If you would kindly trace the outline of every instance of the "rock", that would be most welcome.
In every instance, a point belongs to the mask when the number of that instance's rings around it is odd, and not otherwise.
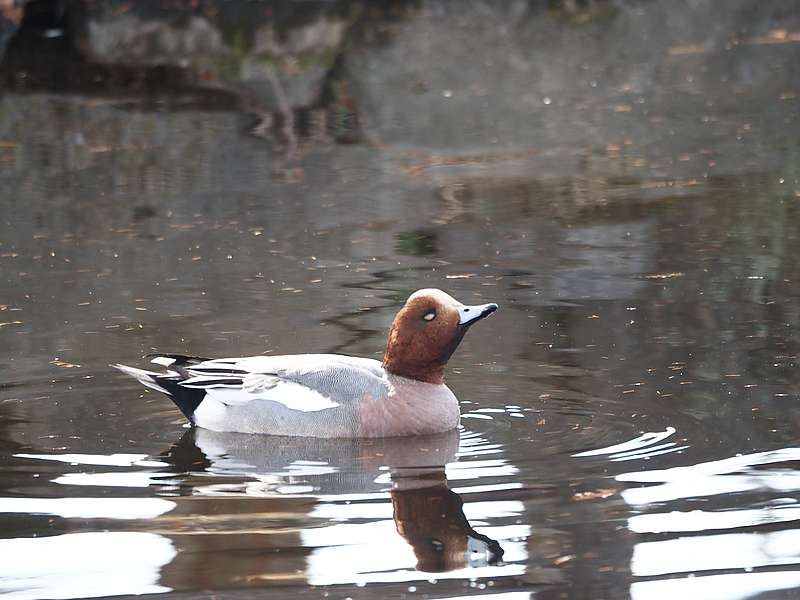
[[[425,151],[447,163],[462,162],[459,178],[484,168],[509,176],[536,173],[558,176],[590,169],[592,161],[602,162],[603,171],[636,172],[635,162],[651,166],[661,160],[680,173],[697,176],[708,170],[707,162],[677,160],[681,156],[697,157],[710,147],[727,158],[713,165],[717,172],[735,172],[751,158],[737,140],[737,127],[743,126],[716,115],[729,113],[750,114],[775,133],[776,139],[788,139],[781,110],[765,114],[765,107],[779,105],[781,93],[800,88],[798,43],[788,43],[800,26],[800,13],[783,1],[730,0],[721,11],[718,2],[707,0],[680,3],[664,2],[567,2],[560,11],[545,10],[543,3],[466,1],[424,2],[420,8],[410,9],[378,42],[355,45],[344,54],[343,64],[366,136],[387,149]],[[529,159],[518,158],[527,151]]]
[[[11,37],[15,34],[22,20],[24,7],[24,2],[17,0],[0,0],[0,61],[2,61],[6,46]]]
[[[340,50],[346,32],[354,17],[353,11],[341,9],[340,3],[307,3],[280,15],[258,3],[212,3],[196,9],[187,4],[167,9],[156,3],[105,2],[89,5],[84,48],[94,62],[146,65],[176,65],[191,68],[204,80],[246,91],[253,104],[263,107],[287,106],[296,107],[313,105],[318,99],[327,73]]]

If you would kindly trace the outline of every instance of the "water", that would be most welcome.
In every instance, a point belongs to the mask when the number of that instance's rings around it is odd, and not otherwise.
[[[616,6],[601,1],[562,15],[513,3],[502,10],[475,2],[454,17],[447,3],[402,6],[391,14],[354,13],[314,3],[302,19],[267,23],[293,33],[314,26],[333,71],[282,72],[297,128],[254,132],[252,82],[210,70],[225,86],[156,78],[146,56],[118,56],[102,31],[127,11],[92,13],[95,51],[105,50],[111,66],[75,59],[61,47],[70,32],[46,37],[31,23],[9,38],[0,78],[0,410],[0,592],[11,598],[71,598],[150,593],[186,597],[464,598],[795,598],[800,590],[798,405],[800,192],[796,18],[779,3],[728,2],[726,12],[683,8],[665,24],[666,3]],[[189,429],[168,400],[107,367],[110,362],[137,363],[151,350],[221,356],[314,351],[381,357],[390,320],[409,293],[421,287],[441,287],[466,303],[498,302],[502,310],[473,328],[451,360],[447,381],[462,403],[460,431],[422,439],[333,441],[234,435]],[[332,77],[321,105],[304,98],[301,78]],[[542,32],[556,30],[555,46],[534,57],[524,53]],[[56,58],[86,77],[63,82],[49,68]],[[486,20],[507,28],[496,48],[481,37]],[[586,75],[556,78],[554,54]],[[482,61],[465,62],[463,47],[482,46]],[[308,125],[327,110],[325,136]],[[268,93],[256,87],[257,102],[281,104]],[[40,55],[19,47],[28,35],[38,45]],[[127,63],[141,78],[125,79]],[[708,19],[719,26],[705,39]],[[426,71],[424,57],[440,59]]]

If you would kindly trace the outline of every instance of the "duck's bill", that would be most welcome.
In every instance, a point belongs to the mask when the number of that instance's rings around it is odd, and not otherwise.
[[[487,317],[498,309],[498,305],[494,303],[487,304],[470,306],[461,306],[459,309],[459,325],[463,327],[469,326],[481,319]]]

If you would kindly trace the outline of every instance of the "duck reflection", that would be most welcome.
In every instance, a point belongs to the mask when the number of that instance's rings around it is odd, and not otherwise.
[[[417,570],[429,572],[443,572],[468,567],[478,567],[497,564],[502,557],[503,551],[498,542],[475,531],[468,522],[463,511],[463,502],[459,495],[449,489],[443,468],[429,479],[430,487],[412,487],[406,490],[401,483],[404,476],[393,471],[393,488],[391,494],[394,521],[397,531],[412,548],[417,559]]]
[[[199,578],[209,585],[260,585],[266,580],[314,578],[314,553],[336,546],[338,557],[350,556],[338,547],[352,545],[357,553],[374,554],[369,538],[386,536],[387,491],[390,497],[394,528],[412,550],[418,571],[437,572],[499,564],[504,552],[498,542],[474,530],[464,515],[462,499],[448,487],[444,464],[454,461],[460,439],[457,431],[414,438],[335,440],[221,433],[191,428],[163,457],[177,469],[190,474],[175,481],[179,496],[178,509],[170,514],[169,534],[183,551],[162,573],[162,582],[180,587],[186,577],[197,587]],[[396,563],[402,557],[374,557],[375,569],[412,567]],[[381,548],[396,548],[389,540],[381,539]],[[362,574],[373,570],[365,565]]]

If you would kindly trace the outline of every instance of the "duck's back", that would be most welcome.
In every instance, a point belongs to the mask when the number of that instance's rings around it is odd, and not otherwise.
[[[322,437],[354,437],[360,432],[359,407],[364,400],[381,401],[388,397],[390,385],[380,362],[371,359],[329,354],[305,354],[307,355],[263,356],[205,361],[186,369],[194,378],[185,380],[183,386],[202,386],[207,394],[194,412],[194,421],[199,426],[218,431]]]

